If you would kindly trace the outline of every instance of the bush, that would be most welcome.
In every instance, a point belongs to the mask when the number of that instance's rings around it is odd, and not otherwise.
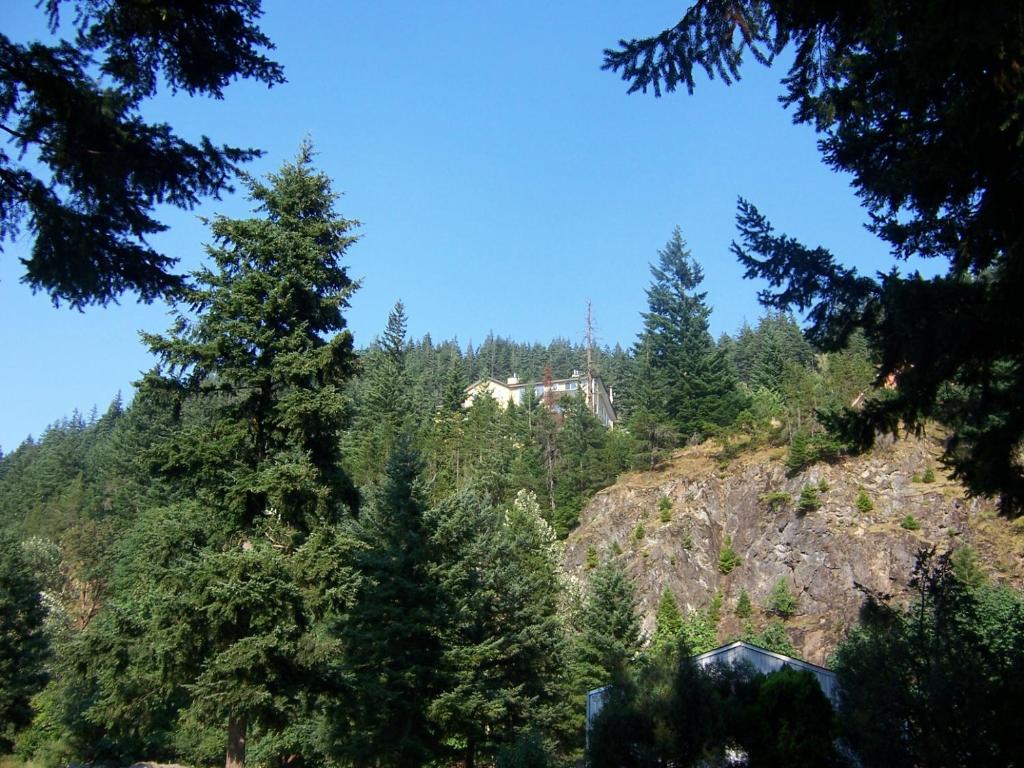
[[[797,605],[797,599],[790,590],[788,580],[784,577],[780,577],[776,582],[769,596],[768,604],[767,608],[769,612],[777,615],[785,619],[790,618],[795,612]]]
[[[638,541],[643,539],[645,536],[645,528],[642,521],[639,521],[634,529],[633,534],[634,539]]]
[[[787,506],[792,502],[792,498],[790,494],[785,492],[771,492],[760,495],[759,499],[770,511],[774,512],[782,508]]]
[[[858,511],[863,514],[870,512],[874,509],[874,505],[871,499],[863,488],[859,488],[855,501],[855,505]]]
[[[817,462],[835,462],[848,450],[848,446],[827,432],[823,432],[810,436],[801,431],[793,435],[785,465],[790,476],[794,475],[803,469]]]
[[[924,473],[921,479],[922,483],[930,483],[935,482],[936,477],[933,469],[929,466]]]
[[[914,531],[918,530],[922,527],[920,524],[912,514],[907,514],[901,521],[901,527],[907,530]]]
[[[589,545],[586,554],[585,564],[587,571],[592,570],[598,566],[599,562],[598,554],[596,549],[593,545]]]
[[[797,511],[802,515],[818,510],[822,504],[815,486],[806,483],[802,488],[801,492],[797,505]]]
[[[719,570],[721,574],[727,575],[733,571],[742,562],[732,546],[731,536],[726,535],[724,542],[720,550],[719,557]]]
[[[819,481],[817,485],[818,491],[821,493],[825,493],[829,491],[830,487],[828,480],[823,476]]]
[[[666,496],[662,496],[659,500],[658,506],[660,519],[662,523],[667,523],[671,521],[672,501]]]

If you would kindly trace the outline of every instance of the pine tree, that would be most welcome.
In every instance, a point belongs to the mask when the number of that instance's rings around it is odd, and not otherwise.
[[[389,453],[401,434],[412,427],[412,412],[411,383],[406,371],[407,321],[403,303],[399,300],[390,313],[383,336],[363,360],[364,371],[361,400],[358,404],[357,415],[345,445],[349,448],[346,458],[354,482],[361,487],[375,481],[384,471]]]
[[[647,291],[649,310],[643,314],[644,327],[635,349],[635,357],[647,361],[648,370],[642,373],[651,380],[641,385],[651,393],[645,396],[651,403],[650,408],[637,408],[637,414],[647,410],[669,422],[683,439],[728,424],[737,416],[742,404],[735,375],[723,352],[717,348],[708,330],[710,309],[705,302],[706,294],[695,291],[703,279],[703,272],[688,251],[677,226],[666,246],[658,252],[659,263],[651,266],[653,281]]]
[[[335,525],[355,508],[354,488],[339,466],[338,436],[346,412],[340,387],[353,368],[352,340],[342,315],[354,286],[340,260],[353,240],[352,223],[335,215],[329,179],[311,169],[312,148],[306,143],[297,159],[263,181],[245,179],[261,217],[249,219],[216,218],[212,223],[215,245],[208,249],[215,268],[200,270],[188,298],[189,314],[181,313],[168,335],[145,337],[162,364],[143,381],[143,390],[172,391],[185,409],[196,408],[200,415],[151,451],[151,461],[163,476],[183,488],[187,501],[146,514],[133,534],[122,604],[111,607],[132,617],[137,647],[134,675],[146,677],[159,669],[159,679],[184,706],[183,719],[201,726],[227,725],[226,766],[244,765],[247,736],[255,729],[273,735],[286,723],[306,690],[322,677],[315,662],[316,628],[325,593],[338,588],[322,575],[334,572],[316,557],[331,557]]]
[[[670,589],[666,586],[663,590],[655,615],[655,629],[651,639],[651,651],[656,657],[677,652],[683,625],[683,619],[674,596]]]
[[[1024,159],[1019,91],[1024,44],[1018,23],[1024,8],[1019,0],[994,4],[983,14],[965,14],[957,2],[904,2],[851,6],[844,3],[800,4],[775,0],[707,0],[692,4],[676,24],[646,39],[622,40],[618,49],[605,51],[605,67],[621,72],[632,90],[694,88],[696,69],[730,83],[741,75],[745,54],[768,66],[790,50],[780,103],[793,108],[794,121],[815,126],[825,163],[850,178],[875,233],[888,244],[897,261],[921,257],[947,266],[926,280],[917,271],[883,270],[871,277],[838,262],[824,247],[808,247],[776,231],[754,206],[741,199],[737,219],[740,241],[732,247],[749,277],[764,280],[763,304],[807,313],[809,338],[819,349],[836,352],[859,327],[879,354],[878,380],[890,379],[896,389],[831,419],[829,426],[857,448],[867,449],[878,434],[920,428],[930,419],[940,419],[952,429],[944,458],[976,495],[1001,494],[1006,512],[1024,511],[1024,472],[1019,453],[1024,430],[1024,370],[1018,353],[1024,346],[1019,300],[1024,284],[1024,221],[1013,203],[1024,191]]]
[[[469,490],[450,498],[430,513],[437,559],[435,570],[445,602],[445,618],[440,634],[443,647],[443,690],[433,703],[430,711],[452,740],[459,740],[465,765],[473,766],[481,753],[492,754],[498,744],[511,742],[518,730],[551,723],[563,717],[559,712],[567,697],[558,682],[564,663],[563,632],[557,610],[559,602],[558,554],[554,534],[541,517],[533,495],[524,493],[506,514],[499,513],[485,498]]]
[[[43,687],[47,677],[44,666],[49,650],[48,640],[43,630],[45,612],[39,586],[23,556],[19,542],[12,535],[0,530],[0,751],[6,752],[11,745],[16,731],[30,723],[33,715],[29,699]]]
[[[356,765],[417,766],[425,764],[437,752],[439,736],[428,716],[428,708],[438,690],[441,653],[437,630],[441,620],[439,588],[430,574],[431,556],[430,536],[424,521],[424,507],[417,490],[418,459],[401,441],[391,453],[381,485],[373,491],[362,515],[351,525],[356,544],[350,562],[360,580],[352,607],[343,615],[340,625],[346,675],[351,690],[339,704],[344,723],[335,741],[341,756]]]
[[[744,586],[741,590],[737,603],[735,611],[735,615],[739,618],[745,619],[749,618],[752,612],[752,603],[748,592]]]
[[[579,691],[584,691],[619,680],[625,679],[629,668],[640,649],[640,621],[638,616],[635,589],[621,565],[608,560],[591,573],[586,598],[580,615],[580,632],[576,639],[574,654]]]
[[[768,611],[784,619],[790,618],[796,610],[797,604],[797,599],[791,592],[788,581],[785,577],[780,577],[775,583],[769,596],[767,608]]]

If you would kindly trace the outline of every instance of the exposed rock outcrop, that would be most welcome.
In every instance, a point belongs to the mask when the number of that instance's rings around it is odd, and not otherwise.
[[[999,518],[992,500],[967,498],[962,486],[948,478],[938,459],[942,449],[934,437],[882,441],[872,452],[831,465],[820,463],[791,478],[785,472],[782,449],[742,455],[723,466],[712,443],[680,451],[658,472],[630,474],[595,496],[582,513],[580,527],[568,537],[564,561],[568,571],[584,577],[588,548],[622,558],[638,589],[647,632],[652,631],[654,611],[663,586],[671,588],[683,609],[706,607],[718,590],[724,597],[719,634],[723,641],[742,632],[734,610],[741,588],[746,588],[754,604],[763,608],[776,581],[785,576],[798,600],[797,613],[785,623],[791,639],[807,660],[823,664],[848,627],[855,623],[865,595],[856,586],[902,598],[908,597],[907,584],[918,549],[935,544],[942,550],[968,542],[978,551],[983,566],[997,578],[1020,586],[1024,572],[1024,526]],[[726,576],[719,571],[719,553],[727,535],[743,563]],[[813,486],[822,506],[802,514],[797,504],[803,486]],[[661,522],[658,506],[663,495],[672,502],[669,522]],[[861,512],[855,503],[862,488],[874,507]],[[754,625],[763,625],[767,619],[762,609],[755,609]]]

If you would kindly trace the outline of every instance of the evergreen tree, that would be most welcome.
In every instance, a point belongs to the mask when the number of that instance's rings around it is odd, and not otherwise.
[[[352,688],[339,707],[342,716],[335,742],[341,757],[356,766],[421,766],[437,752],[440,737],[428,716],[429,705],[438,692],[441,651],[438,640],[440,597],[431,574],[431,543],[424,519],[424,506],[417,491],[418,458],[401,442],[392,450],[380,488],[375,488],[359,520],[352,525],[356,545],[350,562],[360,580],[352,607],[345,614],[340,624],[347,684]]]
[[[214,196],[228,188],[236,165],[260,154],[255,150],[216,145],[206,137],[194,144],[175,134],[167,123],[146,123],[140,111],[164,81],[172,90],[221,98],[224,88],[237,77],[253,78],[270,86],[284,81],[282,68],[264,55],[273,46],[255,23],[261,14],[260,2],[213,0],[185,9],[173,2],[80,2],[72,3],[73,44],[66,41],[20,43],[0,34],[0,56],[7,65],[0,72],[0,121],[15,149],[0,154],[0,240],[16,236],[23,219],[34,239],[30,257],[21,259],[26,268],[25,281],[76,307],[113,301],[125,290],[135,290],[145,301],[181,290],[185,281],[171,271],[177,260],[155,250],[148,241],[151,235],[168,229],[151,215],[159,204],[191,209],[202,196]],[[44,3],[51,33],[57,34],[66,3]]]
[[[201,407],[201,416],[170,435],[151,454],[154,467],[186,491],[187,501],[147,513],[133,535],[121,603],[111,609],[132,621],[105,625],[117,635],[133,627],[136,666],[128,675],[153,676],[184,705],[183,720],[201,727],[227,726],[226,766],[243,765],[249,732],[278,733],[309,690],[319,685],[315,632],[325,592],[338,588],[328,580],[311,580],[325,568],[315,560],[355,502],[352,485],[339,466],[338,437],[345,411],[340,386],[353,369],[352,341],[342,314],[354,285],[339,261],[352,241],[352,223],[336,216],[328,178],[311,168],[312,148],[304,144],[298,157],[264,182],[245,180],[261,217],[249,219],[216,218],[212,224],[215,243],[208,251],[217,271],[201,269],[189,294],[189,315],[182,313],[168,335],[145,337],[163,366],[145,377],[143,389],[173,391],[184,407]],[[113,702],[117,689],[104,693]]]
[[[790,589],[788,581],[785,577],[780,577],[774,585],[769,596],[767,607],[768,611],[784,619],[790,618],[795,612],[797,605],[797,599]]]
[[[946,263],[947,272],[927,279],[915,271],[883,270],[873,278],[841,264],[823,247],[811,248],[776,232],[755,207],[741,199],[737,219],[741,242],[733,248],[750,277],[767,281],[763,303],[808,313],[810,340],[823,351],[837,351],[859,327],[879,354],[878,380],[890,380],[895,390],[833,420],[832,427],[860,449],[870,446],[878,433],[918,427],[931,418],[941,419],[954,431],[945,458],[975,494],[1001,494],[1007,511],[1024,508],[1024,469],[1018,457],[1024,429],[1024,371],[1019,354],[1024,342],[1019,300],[1024,284],[1024,222],[1015,205],[1024,193],[1024,124],[1019,97],[1024,41],[1018,25],[1024,6],[1019,0],[995,4],[984,13],[966,14],[954,0],[935,0],[863,5],[836,3],[807,5],[777,0],[706,0],[694,3],[676,25],[646,39],[622,41],[618,49],[605,52],[605,67],[620,71],[632,90],[693,88],[695,68],[729,81],[739,77],[745,54],[770,65],[785,48],[795,53],[783,81],[782,103],[794,109],[794,121],[815,126],[824,160],[835,170],[849,175],[875,232],[901,262],[917,256]]]
[[[651,652],[657,656],[674,654],[677,649],[683,627],[683,619],[674,596],[667,585],[663,590],[655,615],[655,629],[651,639]]]
[[[911,584],[918,595],[906,608],[875,599],[864,604],[860,622],[836,650],[834,665],[843,693],[839,725],[865,766],[944,766],[1009,765],[1017,762],[1024,746],[1020,703],[1024,690],[1024,594],[1013,589],[962,580],[951,557],[934,557],[934,550],[920,555]]]
[[[703,278],[703,273],[686,248],[680,232],[676,227],[670,240],[659,253],[658,266],[651,265],[653,280],[647,291],[649,310],[643,314],[644,327],[635,349],[635,357],[648,361],[642,373],[651,380],[639,384],[652,393],[646,396],[651,413],[668,421],[683,438],[730,424],[739,412],[742,402],[736,386],[736,378],[723,352],[717,348],[708,330],[709,308],[705,302],[706,294],[695,292]]]
[[[752,612],[752,603],[748,592],[744,586],[740,592],[735,611],[736,617],[743,619],[749,618]]]
[[[621,565],[608,560],[591,572],[586,596],[580,616],[580,631],[576,639],[574,654],[579,691],[583,692],[616,681],[625,680],[630,666],[639,651],[641,641],[635,589]]]
[[[350,467],[353,481],[361,487],[369,484],[378,478],[386,466],[387,458],[399,435],[412,427],[412,412],[411,383],[406,374],[407,322],[403,304],[399,300],[390,313],[385,330],[377,345],[363,359],[364,376],[361,385],[362,395],[358,403],[357,414],[345,446],[350,448],[346,455],[346,465]]]
[[[499,514],[484,498],[468,490],[449,499],[431,513],[437,561],[436,572],[445,602],[445,621],[442,628],[444,687],[430,709],[449,737],[457,741],[466,766],[474,765],[481,753],[491,755],[499,744],[510,743],[521,729],[551,724],[565,716],[558,708],[566,702],[566,693],[557,681],[564,666],[563,632],[557,610],[559,602],[558,556],[553,532],[541,518],[534,497],[523,493],[506,515]]]
[[[17,731],[30,723],[32,719],[31,697],[43,688],[47,678],[44,666],[49,650],[47,638],[43,630],[45,612],[39,586],[23,556],[19,542],[8,533],[0,531],[0,754],[8,750]]]

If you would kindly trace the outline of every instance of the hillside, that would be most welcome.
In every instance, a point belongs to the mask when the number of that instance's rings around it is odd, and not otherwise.
[[[823,664],[847,628],[855,621],[864,596],[857,586],[903,598],[918,549],[934,544],[942,551],[967,542],[977,551],[982,568],[998,579],[1020,586],[1024,578],[1024,526],[998,517],[992,500],[967,498],[961,485],[949,479],[938,462],[941,444],[935,436],[884,441],[869,453],[831,465],[818,464],[791,478],[786,475],[783,450],[767,450],[742,456],[725,465],[716,461],[717,448],[710,443],[678,451],[657,471],[624,475],[615,485],[598,493],[580,514],[581,525],[566,542],[565,567],[573,574],[584,575],[588,548],[621,558],[638,588],[646,631],[652,631],[654,610],[664,585],[670,587],[683,610],[707,607],[718,589],[724,597],[718,636],[722,641],[741,632],[742,622],[734,614],[740,590],[746,587],[754,604],[753,624],[760,627],[768,620],[763,608],[776,581],[785,576],[798,600],[796,614],[785,623],[790,638],[807,660]],[[718,568],[719,552],[727,535],[743,562],[726,576]],[[822,506],[803,515],[796,509],[803,486],[814,485]],[[856,499],[862,487],[874,506],[869,512],[857,511]],[[658,502],[664,496],[672,502],[669,522],[661,522]],[[921,527],[910,531],[900,523],[911,514]],[[777,496],[773,507],[767,494],[789,494],[790,500]],[[934,481],[920,482],[930,468]],[[641,523],[644,536],[636,537]]]

